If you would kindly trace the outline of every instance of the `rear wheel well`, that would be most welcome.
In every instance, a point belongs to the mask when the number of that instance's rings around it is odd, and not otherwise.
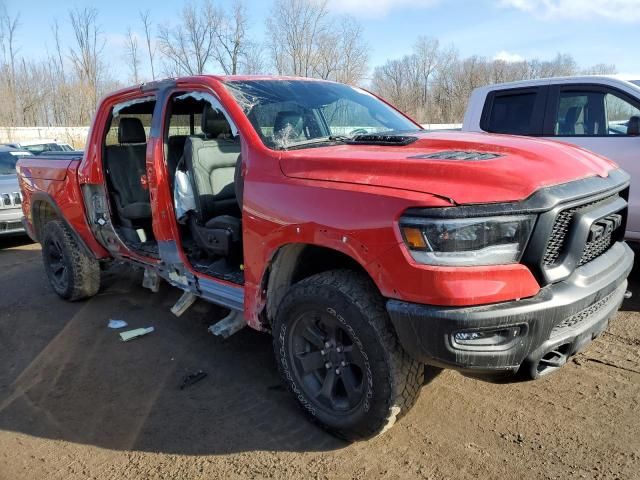
[[[31,214],[32,212],[32,222],[35,236],[39,240],[41,240],[44,226],[51,220],[60,219],[59,215],[54,208],[49,202],[42,200],[37,200],[32,205]]]
[[[327,271],[336,269],[358,271],[369,277],[368,272],[353,258],[339,251],[330,248],[307,244],[290,244],[281,247],[275,255],[266,275],[263,287],[267,297],[266,313],[268,324],[272,323],[279,305],[290,286],[301,281],[310,276]]]

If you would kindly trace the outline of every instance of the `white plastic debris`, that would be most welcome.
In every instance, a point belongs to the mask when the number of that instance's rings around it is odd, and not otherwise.
[[[154,327],[149,327],[147,328],[140,328],[120,333],[121,340],[124,342],[134,339],[152,332],[154,331]]]
[[[128,326],[127,322],[122,320],[110,319],[108,324],[108,328],[115,329],[119,329]]]
[[[196,206],[189,172],[185,172],[181,170],[177,170],[175,174],[174,195],[174,201],[177,219],[181,219],[190,211],[195,210]]]

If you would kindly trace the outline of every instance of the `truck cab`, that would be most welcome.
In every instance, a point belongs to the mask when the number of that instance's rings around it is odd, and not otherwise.
[[[225,337],[246,326],[271,334],[281,378],[310,417],[335,434],[348,440],[367,439],[385,432],[412,407],[425,380],[425,365],[456,369],[476,375],[522,375],[534,379],[555,371],[605,329],[625,296],[634,254],[622,240],[628,212],[629,175],[604,158],[569,145],[516,137],[453,133],[428,134],[415,122],[366,90],[326,81],[283,77],[200,76],[165,80],[121,90],[101,100],[84,152],[21,160],[18,166],[26,231],[42,245],[44,268],[52,288],[65,300],[87,299],[100,290],[100,271],[114,259],[144,269],[144,285],[156,293],[161,280],[184,292],[171,310],[178,316],[197,299],[217,303],[230,312],[209,330]]]

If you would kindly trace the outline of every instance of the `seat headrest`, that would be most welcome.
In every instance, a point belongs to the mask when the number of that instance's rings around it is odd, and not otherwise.
[[[294,111],[279,111],[274,122],[273,134],[275,138],[282,137],[288,138],[290,139],[299,137],[303,129],[303,117],[301,113]]]
[[[229,123],[224,115],[221,111],[214,109],[211,105],[207,104],[203,110],[201,121],[201,128],[204,134],[210,137],[216,138],[222,135],[231,135],[231,128]]]
[[[574,125],[577,121],[579,117],[582,110],[582,108],[580,107],[574,106],[576,107],[570,107],[567,111],[565,117],[565,123],[568,125]]]
[[[146,143],[146,134],[141,120],[137,118],[121,118],[119,123],[118,132],[118,142],[121,144],[127,144]]]
[[[629,120],[627,128],[627,135],[632,136],[640,136],[640,116],[632,116]]]

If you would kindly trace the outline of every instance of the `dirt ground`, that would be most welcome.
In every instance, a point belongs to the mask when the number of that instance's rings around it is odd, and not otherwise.
[[[199,302],[180,319],[168,312],[180,292],[165,286],[157,295],[141,288],[141,273],[119,266],[105,273],[103,290],[89,301],[71,304],[58,299],[49,289],[41,263],[39,247],[22,240],[2,241],[0,249],[0,480],[94,478],[98,479],[371,478],[400,479],[410,478],[557,479],[587,478],[640,479],[640,268],[632,274],[632,288],[637,298],[627,301],[607,332],[557,374],[536,382],[491,384],[446,371],[425,387],[415,408],[380,439],[349,445],[337,440],[308,422],[289,394],[280,386],[268,336],[245,329],[225,342],[207,333],[206,328],[221,314],[215,307]],[[155,326],[155,333],[128,343],[121,343],[116,331],[105,328],[109,319],[124,319],[133,327]],[[203,381],[180,391],[183,375],[201,369],[209,374]]]

